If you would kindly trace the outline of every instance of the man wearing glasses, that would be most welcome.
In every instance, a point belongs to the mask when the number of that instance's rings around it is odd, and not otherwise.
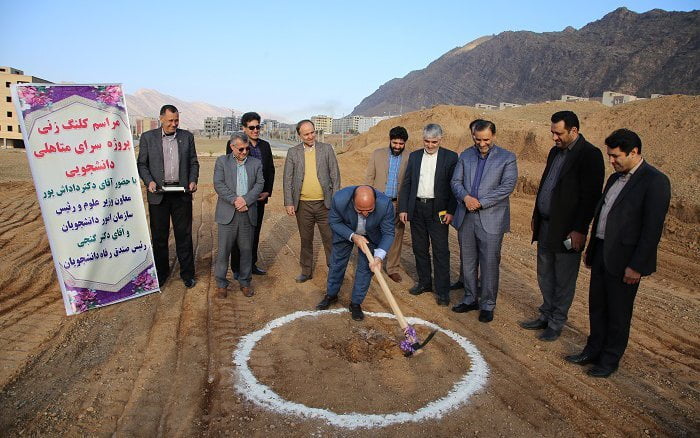
[[[230,254],[235,243],[239,250],[239,269],[237,278],[241,290],[246,297],[250,297],[254,294],[250,286],[252,272],[252,243],[256,225],[258,223],[257,214],[258,200],[265,184],[260,160],[250,156],[249,138],[243,132],[237,132],[232,135],[230,145],[233,153],[218,157],[215,165],[213,181],[218,197],[215,213],[215,220],[218,225],[218,250],[215,268],[215,277],[217,285],[217,298],[227,298],[227,289],[229,282],[226,277]]]
[[[302,273],[294,279],[300,284],[312,278],[313,266],[313,249],[314,225],[318,226],[323,243],[327,265],[330,265],[332,240],[331,231],[328,221],[328,214],[333,196],[340,186],[340,174],[335,153],[331,145],[316,141],[315,125],[309,120],[301,120],[295,129],[303,142],[289,149],[285,160],[283,181],[284,203],[287,214],[296,217],[301,241],[300,262]]]
[[[257,219],[252,246],[252,274],[257,275],[265,275],[266,271],[261,268],[257,265],[258,257],[258,249],[260,232],[263,221],[265,207],[272,192],[275,174],[274,164],[270,144],[266,141],[260,138],[261,128],[261,116],[255,112],[247,112],[241,116],[241,124],[243,131],[248,137],[250,150],[249,155],[261,161],[264,180],[264,186],[257,200]],[[240,261],[240,249],[234,244],[231,254],[231,267],[234,273],[234,277],[238,276]],[[231,153],[231,140],[228,141],[226,151],[227,155]]]

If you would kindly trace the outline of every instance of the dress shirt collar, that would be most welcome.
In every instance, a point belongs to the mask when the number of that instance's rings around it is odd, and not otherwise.
[[[164,137],[175,138],[177,134],[177,130],[172,134],[166,134],[162,128],[161,127],[161,131],[162,137]]]

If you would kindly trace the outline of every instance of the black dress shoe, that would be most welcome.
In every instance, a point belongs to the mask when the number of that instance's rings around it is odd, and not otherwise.
[[[481,322],[487,323],[492,321],[494,316],[494,312],[493,311],[485,310],[481,310],[478,319]]]
[[[526,329],[531,330],[535,330],[546,329],[548,326],[548,322],[546,321],[541,320],[539,318],[535,319],[526,321],[523,321],[519,323],[520,327]]]
[[[564,357],[565,361],[575,364],[582,365],[587,365],[592,363],[596,360],[585,351],[579,354],[568,355]]]
[[[558,339],[562,331],[558,331],[553,329],[549,327],[547,327],[538,337],[540,340],[549,342],[554,341]]]
[[[450,302],[450,301],[449,297],[437,297],[436,302],[438,306],[449,306]]]
[[[329,308],[330,304],[337,302],[338,298],[338,296],[333,296],[325,295],[323,299],[317,304],[316,309],[321,310],[325,310]]]
[[[597,365],[595,365],[587,371],[587,374],[592,377],[601,378],[607,378],[617,370],[617,367],[613,368],[608,368]]]
[[[463,282],[458,280],[451,284],[449,288],[451,289],[449,290],[455,290],[462,289],[464,288],[464,284]]]
[[[297,283],[303,283],[311,279],[313,277],[310,275],[301,274],[294,278]]]
[[[190,279],[183,280],[185,287],[190,288],[194,287],[196,284],[196,280],[193,278],[188,278]]]
[[[425,292],[432,292],[432,287],[418,284],[408,290],[410,294],[416,296],[421,294]]]
[[[266,275],[267,273],[266,271],[256,266],[253,266],[251,271],[253,275]]]
[[[452,311],[458,313],[465,313],[474,310],[478,310],[478,304],[476,301],[470,304],[460,303],[460,304],[453,307],[452,306]]]
[[[350,303],[349,309],[350,309],[352,315],[352,319],[356,321],[360,321],[364,319],[364,314],[361,308],[361,304]]]

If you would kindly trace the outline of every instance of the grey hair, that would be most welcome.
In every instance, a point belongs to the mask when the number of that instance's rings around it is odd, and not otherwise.
[[[242,131],[238,131],[233,133],[230,139],[230,144],[232,145],[237,139],[242,141],[246,144],[249,143],[249,139],[247,135],[243,132]]]
[[[423,130],[423,139],[441,138],[443,135],[442,127],[438,124],[432,124],[432,123],[425,126]]]

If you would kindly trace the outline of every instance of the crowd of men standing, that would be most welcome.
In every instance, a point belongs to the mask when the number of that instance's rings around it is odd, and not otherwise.
[[[314,123],[302,119],[295,128],[302,142],[288,150],[284,166],[283,193],[286,214],[296,218],[301,243],[299,284],[313,278],[314,230],[319,229],[328,268],[327,289],[316,309],[324,310],[337,301],[352,250],[359,248],[349,308],[354,321],[365,318],[361,308],[373,275],[383,267],[394,282],[402,282],[400,263],[405,226],[409,224],[418,282],[408,291],[412,296],[434,291],[438,306],[450,305],[450,289],[463,288],[463,298],[451,310],[459,314],[479,310],[478,320],[485,323],[493,321],[499,287],[500,262],[504,234],[510,231],[510,197],[519,179],[515,154],[496,144],[496,126],[492,121],[476,119],[469,126],[473,144],[458,155],[442,146],[443,130],[439,124],[427,124],[422,131],[423,148],[407,153],[408,130],[398,125],[389,131],[389,145],[374,150],[368,163],[364,185],[341,188],[339,165],[331,145],[317,141]],[[550,117],[553,143],[541,179],[532,216],[532,241],[537,243],[537,277],[542,299],[538,317],[520,323],[521,328],[538,331],[540,341],[556,341],[565,325],[574,294],[582,255],[591,272],[589,291],[590,335],[582,352],[564,357],[573,364],[594,364],[587,373],[594,377],[607,377],[617,369],[628,340],[634,300],[641,276],[651,275],[656,269],[656,253],[670,199],[669,178],[641,158],[642,141],[636,133],[619,128],[605,139],[607,158],[615,171],[604,186],[604,161],[602,152],[583,137],[577,115],[570,111],[560,111]],[[218,226],[218,251],[215,263],[216,297],[227,298],[229,265],[245,297],[253,296],[252,275],[267,275],[256,259],[265,206],[272,193],[275,173],[270,144],[260,138],[261,117],[252,111],[241,116],[242,131],[235,133],[226,145],[226,154],[216,160],[213,180],[218,199],[214,218]],[[138,154],[138,168],[147,190],[155,262],[160,285],[169,277],[168,250],[169,225],[172,218],[181,278],[188,289],[196,285],[192,239],[192,195],[197,189],[199,168],[192,134],[178,128],[178,109],[166,104],[160,111],[161,127],[143,134]],[[455,227],[459,244],[460,279],[450,286],[450,252],[448,240],[450,226]]]

